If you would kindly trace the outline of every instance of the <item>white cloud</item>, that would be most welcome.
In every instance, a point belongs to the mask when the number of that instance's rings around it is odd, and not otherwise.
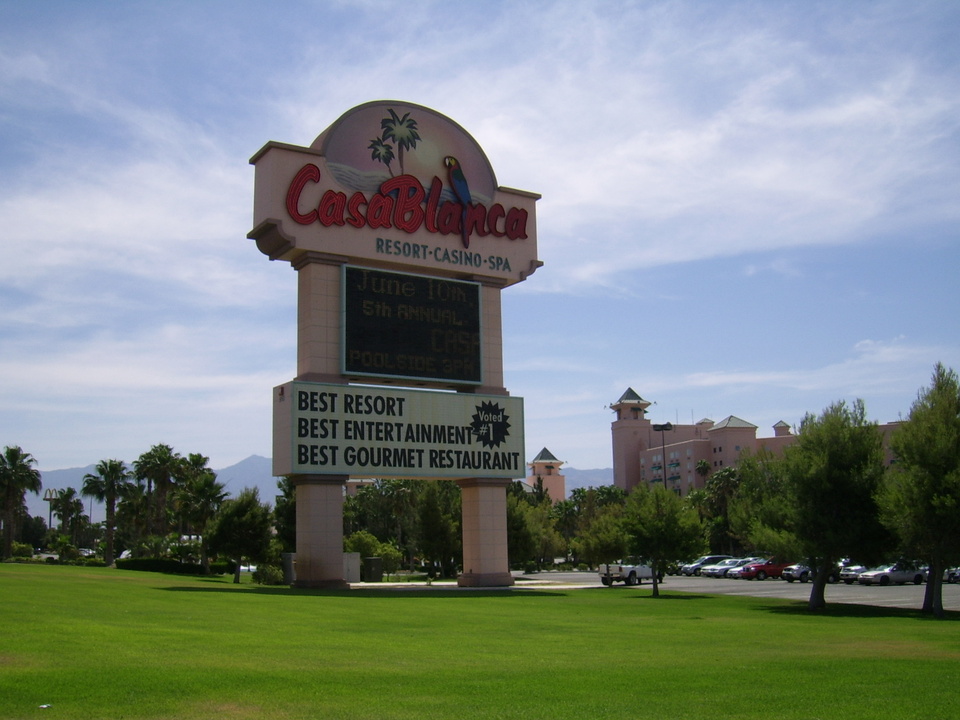
[[[665,312],[691,290],[678,270],[669,285],[649,269],[732,259],[727,286],[772,287],[749,279],[798,280],[822,293],[815,248],[892,237],[917,249],[955,244],[960,195],[958,50],[943,29],[955,24],[956,10],[947,4],[817,3],[786,7],[747,3],[592,3],[420,3],[399,13],[381,2],[305,4],[266,9],[242,3],[226,18],[215,6],[111,8],[89,5],[54,14],[23,8],[0,24],[0,140],[5,148],[0,184],[5,258],[0,267],[0,427],[6,439],[31,426],[39,457],[79,457],[76,465],[174,438],[228,463],[270,433],[262,392],[294,372],[296,276],[285,264],[270,264],[248,239],[253,173],[246,160],[268,139],[306,145],[345,110],[371,99],[396,98],[431,106],[462,124],[484,147],[502,184],[539,193],[538,222],[542,270],[509,293],[530,301],[554,292],[564,303],[505,302],[528,326],[506,334],[507,375],[527,399],[527,442],[548,447],[578,467],[609,465],[609,404],[629,385],[661,403],[656,412],[742,417],[766,425],[765,414],[812,412],[838,397],[864,396],[883,415],[905,409],[937,360],[960,366],[949,303],[918,305],[916,312],[943,327],[912,337],[863,341],[845,352],[799,307],[790,320],[815,349],[802,359],[785,358],[773,348],[757,367],[738,367],[723,357],[731,331],[682,316],[669,340],[683,366],[666,366],[645,340],[650,300]],[[591,300],[591,313],[569,313],[559,334],[537,333],[535,312],[558,312]],[[766,332],[784,322],[754,297],[755,313],[739,332]],[[282,27],[285,41],[279,52],[251,52],[250,37],[276,37]],[[885,321],[872,315],[871,334],[884,338]],[[900,284],[923,280],[889,268]],[[891,319],[889,337],[906,332]]]

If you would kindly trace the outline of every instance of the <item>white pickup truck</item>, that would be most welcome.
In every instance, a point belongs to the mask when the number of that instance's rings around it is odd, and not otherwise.
[[[611,563],[599,565],[599,576],[602,584],[608,586],[616,582],[623,582],[627,585],[636,585],[641,583],[644,579],[652,581],[653,577],[652,569],[646,565],[640,564],[618,563]]]

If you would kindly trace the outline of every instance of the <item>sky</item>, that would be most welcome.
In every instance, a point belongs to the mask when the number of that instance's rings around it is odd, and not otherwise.
[[[76,2],[0,0],[0,446],[20,445],[43,470],[82,467],[111,457],[131,462],[158,442],[208,456],[214,469],[271,452],[271,388],[296,376],[296,274],[286,262],[270,262],[246,236],[251,228],[254,171],[248,159],[269,140],[305,146],[346,111],[369,100],[403,100],[432,108],[461,124],[483,147],[501,185],[537,193],[539,271],[502,292],[505,386],[524,400],[527,461],[545,447],[572,468],[611,467],[610,406],[630,387],[651,403],[652,422],[686,423],[735,415],[757,425],[762,438],[781,420],[794,426],[836,401],[864,400],[869,418],[884,423],[904,418],[938,362],[960,370],[960,2],[416,2]]]

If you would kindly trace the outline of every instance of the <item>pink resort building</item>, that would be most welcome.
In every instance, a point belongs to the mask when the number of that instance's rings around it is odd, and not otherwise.
[[[646,418],[647,409],[651,404],[629,387],[610,408],[617,414],[611,426],[613,453],[614,484],[628,492],[641,483],[652,484],[666,482],[666,486],[683,496],[694,489],[703,487],[707,477],[721,468],[737,465],[742,452],[748,450],[754,454],[763,449],[777,454],[797,440],[789,425],[781,420],[773,426],[773,436],[758,438],[756,425],[732,415],[718,422],[705,418],[694,424],[686,425],[669,423],[655,424]],[[898,422],[879,426],[886,439],[897,426]],[[887,463],[893,461],[888,450]]]
[[[530,474],[525,478],[525,482],[532,488],[536,486],[538,479],[542,481],[543,489],[548,493],[551,500],[554,504],[565,499],[565,476],[560,472],[560,468],[564,461],[558,460],[547,448],[543,448],[533,460],[527,464]]]

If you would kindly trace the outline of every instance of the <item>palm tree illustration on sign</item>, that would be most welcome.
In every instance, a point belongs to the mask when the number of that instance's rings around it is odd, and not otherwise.
[[[404,151],[416,149],[416,143],[421,140],[416,120],[410,117],[410,113],[405,113],[401,118],[393,108],[388,109],[389,116],[382,119],[380,124],[382,132],[380,136],[373,139],[368,147],[372,150],[372,158],[387,165],[390,176],[394,176],[391,165],[394,156],[393,147],[387,141],[393,141],[396,145],[400,174],[404,174]]]
[[[372,150],[371,159],[384,163],[390,172],[392,178],[393,174],[390,164],[394,158],[393,146],[384,142],[382,138],[378,137],[372,140],[368,148]]]

